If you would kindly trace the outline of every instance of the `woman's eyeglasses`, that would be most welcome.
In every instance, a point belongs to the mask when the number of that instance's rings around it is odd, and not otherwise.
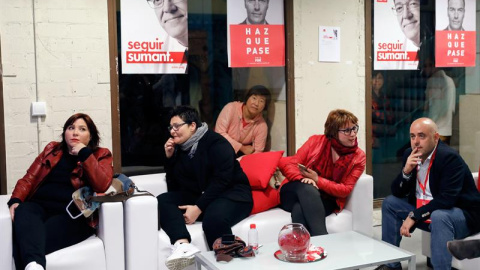
[[[341,132],[346,135],[351,135],[352,131],[353,132],[356,134],[357,134],[359,130],[359,126],[357,125],[354,126],[354,127],[341,130],[337,130],[340,132]]]
[[[186,124],[188,123],[184,122],[185,123],[175,123],[167,127],[169,132],[170,131],[173,129],[174,131],[178,131],[180,128],[181,127]]]

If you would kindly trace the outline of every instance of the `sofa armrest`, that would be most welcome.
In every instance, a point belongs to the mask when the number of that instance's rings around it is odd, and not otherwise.
[[[0,269],[12,269],[13,262],[12,251],[12,223],[7,203],[10,198],[10,195],[0,195],[0,255]]]
[[[344,208],[352,212],[353,218],[353,230],[360,232],[368,236],[372,236],[373,230],[372,225],[373,227],[373,177],[364,173],[359,179],[356,184],[352,192],[347,199],[346,207]]]
[[[156,174],[149,174],[145,175],[131,176],[130,178],[140,190],[144,190],[148,191],[154,195],[155,196],[157,196],[163,193],[167,192],[167,186],[166,182],[165,173],[160,173]]]
[[[125,225],[125,246],[126,270],[157,270],[158,258],[158,215],[157,198],[150,196],[140,196],[129,199],[124,203]]]
[[[107,203],[102,203],[99,212],[99,226],[97,230],[97,234],[104,244],[106,265],[108,270],[125,269],[125,259],[124,228],[123,219],[124,215],[123,210],[123,202],[109,202]]]

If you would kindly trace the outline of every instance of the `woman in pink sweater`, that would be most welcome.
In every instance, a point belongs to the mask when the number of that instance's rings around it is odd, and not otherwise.
[[[215,131],[225,137],[230,143],[234,149],[237,156],[240,156],[264,151],[267,137],[268,129],[267,125],[262,115],[263,111],[268,109],[268,105],[271,99],[270,91],[265,87],[261,85],[257,85],[248,90],[244,103],[236,101],[228,103],[222,110],[216,122]]]

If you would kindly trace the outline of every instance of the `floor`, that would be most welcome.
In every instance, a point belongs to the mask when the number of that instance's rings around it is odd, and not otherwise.
[[[416,254],[416,270],[427,270],[431,269],[426,265],[426,257],[421,254],[421,230],[415,230],[411,238],[406,238],[404,237],[401,243],[401,248],[410,252]],[[381,209],[374,209],[373,216],[373,238],[381,240]],[[407,263],[403,261],[402,266],[403,269],[407,269]],[[371,268],[366,269],[374,269],[375,267]]]

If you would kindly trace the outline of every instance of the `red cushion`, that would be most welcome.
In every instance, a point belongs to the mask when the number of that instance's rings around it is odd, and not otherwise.
[[[273,152],[265,152],[252,154],[243,156],[240,161],[240,165],[247,176],[249,180],[251,186],[253,190],[262,190],[266,188],[270,180],[276,169],[278,162],[283,155],[284,151],[275,151]]]
[[[271,188],[273,187],[267,186],[268,187],[264,190],[252,190],[252,194],[254,203],[251,213],[252,214],[260,213],[276,206],[280,203],[278,190]]]

